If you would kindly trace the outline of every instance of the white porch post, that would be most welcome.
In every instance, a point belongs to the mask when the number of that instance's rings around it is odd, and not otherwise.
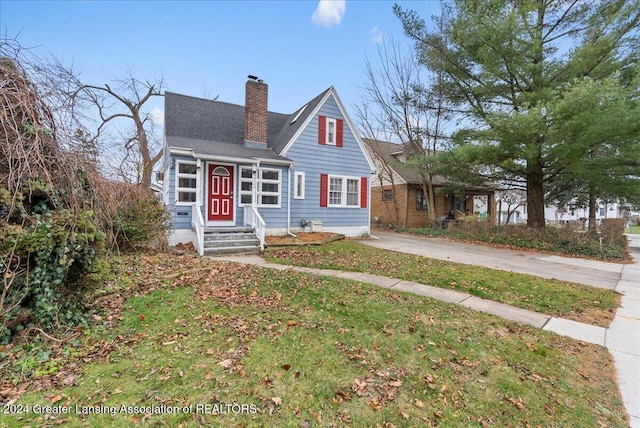
[[[202,169],[202,160],[198,158],[196,161],[196,199],[194,208],[200,208],[203,204],[203,177],[204,175]]]
[[[253,209],[257,209],[257,186],[258,182],[259,166],[259,162],[258,162],[252,166],[252,187],[251,185],[252,192],[252,207]]]

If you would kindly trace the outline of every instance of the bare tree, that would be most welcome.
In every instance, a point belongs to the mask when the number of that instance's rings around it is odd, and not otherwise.
[[[103,159],[109,160],[115,173],[119,178],[147,187],[151,185],[153,168],[162,156],[162,139],[154,130],[154,123],[150,112],[146,110],[147,103],[154,97],[163,96],[164,80],[161,78],[154,81],[138,80],[130,69],[126,76],[115,80],[113,84],[95,85],[83,83],[73,70],[64,66],[58,62],[54,64],[55,86],[62,88],[67,96],[68,110],[85,125],[84,129],[85,145],[99,148]]]
[[[526,205],[526,191],[515,189],[508,189],[496,193],[496,202],[498,205],[498,217],[497,221],[499,226],[501,223],[502,215],[504,207],[506,207],[507,218],[504,222],[505,224],[509,224],[512,216],[519,207]]]
[[[411,54],[405,54],[399,46],[392,40],[389,45],[383,44],[378,47],[375,65],[368,57],[365,63],[365,72],[366,80],[362,88],[364,92],[363,105],[357,109],[359,125],[365,137],[375,140],[382,140],[402,143],[410,157],[405,166],[410,167],[421,177],[421,187],[427,201],[427,210],[430,223],[436,223],[435,196],[433,181],[435,174],[434,155],[445,146],[446,138],[444,134],[451,112],[446,108],[444,98],[437,90],[441,85],[427,85],[428,80],[438,79],[439,75],[427,74],[427,69]],[[393,165],[386,165],[386,169],[392,169]]]
[[[399,224],[400,220],[400,207],[397,199],[396,182],[396,173],[388,159],[383,154],[385,150],[385,145],[381,140],[387,140],[386,136],[382,136],[377,127],[381,120],[380,116],[374,116],[365,103],[361,106],[356,106],[356,114],[359,124],[359,131],[367,140],[367,147],[378,172],[377,177],[381,186],[383,186],[388,183],[391,187],[393,197],[391,201],[385,201],[385,206],[389,220],[392,224]]]

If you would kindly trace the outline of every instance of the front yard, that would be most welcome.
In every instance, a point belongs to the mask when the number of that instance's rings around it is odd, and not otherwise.
[[[465,292],[476,296],[549,315],[606,327],[610,324],[619,305],[620,296],[616,292],[574,283],[548,279],[427,258],[415,255],[377,249],[351,241],[343,241],[315,247],[294,248],[267,252],[265,256],[269,261],[291,265],[361,272],[383,275],[449,289]]]
[[[353,282],[286,271],[282,272],[192,257],[160,254],[122,257],[96,302],[95,327],[70,332],[68,341],[48,346],[16,344],[0,350],[1,393],[4,404],[0,426],[130,426],[134,425],[199,426],[276,426],[299,427],[326,426],[382,427],[419,426],[629,426],[617,389],[612,359],[605,349],[441,302]],[[339,257],[345,249],[332,247],[333,257]],[[371,269],[382,267],[372,260]],[[350,264],[359,264],[359,255]]]

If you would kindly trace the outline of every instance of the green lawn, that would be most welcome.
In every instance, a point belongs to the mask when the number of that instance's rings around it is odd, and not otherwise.
[[[608,326],[612,320],[619,305],[619,295],[613,291],[567,282],[547,279],[475,266],[460,264],[374,248],[352,241],[343,241],[321,246],[313,246],[266,252],[266,259],[279,263],[310,267],[363,272],[389,276],[420,283],[465,292],[476,296],[551,315],[602,326]]]
[[[214,426],[234,427],[393,426],[590,426],[627,427],[628,421],[615,382],[615,371],[610,355],[602,347],[586,344],[453,305],[359,283],[286,271],[282,272],[191,257],[162,254],[157,256],[130,256],[122,258],[102,297],[97,299],[96,327],[70,334],[74,339],[64,344],[54,343],[46,353],[43,345],[14,345],[2,349],[0,364],[3,395],[20,414],[2,414],[0,426],[13,427],[55,425],[92,427],[141,425],[183,427]],[[66,409],[72,413],[59,415],[36,413]],[[50,375],[41,372],[46,364]]]
[[[625,233],[640,234],[640,225],[633,225],[625,229]]]

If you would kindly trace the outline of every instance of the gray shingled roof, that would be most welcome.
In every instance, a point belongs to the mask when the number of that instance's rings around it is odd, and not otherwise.
[[[315,109],[324,97],[332,88],[332,86],[317,96],[288,117],[274,141],[273,146],[274,151],[280,153],[295,134]],[[305,109],[296,120],[296,122],[291,123],[301,109]]]
[[[308,103],[303,111],[294,123],[290,123],[304,106],[292,114],[287,114],[268,112],[267,135],[267,142],[268,150],[253,149],[244,147],[244,106],[199,98],[169,92],[165,92],[165,136],[170,147],[190,149],[199,154],[254,158],[252,157],[286,159],[278,156],[325,95],[329,88]]]
[[[404,145],[395,143],[363,138],[365,145],[369,147],[374,154],[384,162],[388,163],[395,172],[406,182],[410,184],[419,184],[422,182],[422,178],[413,170],[402,165],[402,163],[395,158],[394,154],[405,151],[407,149]],[[447,183],[446,179],[441,176],[435,176],[432,183],[436,186],[441,186]]]

